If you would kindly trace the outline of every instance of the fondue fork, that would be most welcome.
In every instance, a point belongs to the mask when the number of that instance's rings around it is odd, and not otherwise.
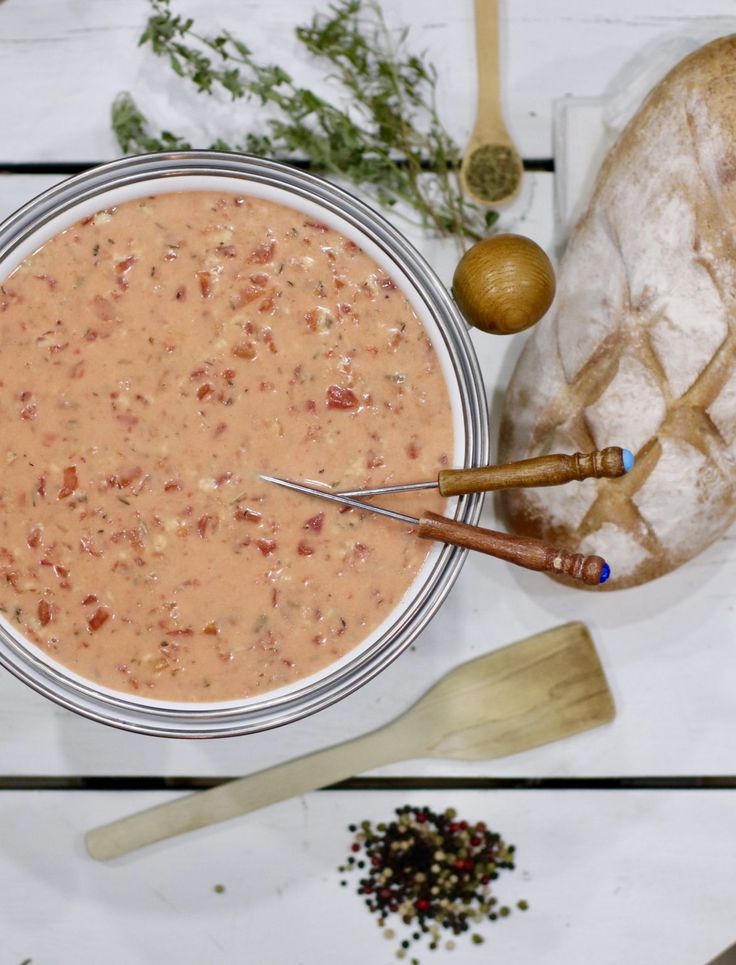
[[[463,469],[440,470],[437,480],[376,488],[340,491],[335,494],[349,497],[366,498],[372,496],[437,488],[444,498],[476,492],[484,492],[517,487],[538,487],[559,485],[572,481],[580,481],[590,478],[615,478],[626,474],[634,466],[634,455],[628,450],[617,447],[610,447],[589,453],[554,454],[527,459],[506,464]]]
[[[417,528],[418,537],[476,550],[528,569],[564,575],[593,586],[606,582],[610,575],[610,568],[603,558],[571,553],[551,546],[538,539],[513,535],[471,525],[427,511],[419,518],[370,504],[357,499],[277,477],[261,474],[260,479],[295,491],[333,501],[367,512],[385,516]]]

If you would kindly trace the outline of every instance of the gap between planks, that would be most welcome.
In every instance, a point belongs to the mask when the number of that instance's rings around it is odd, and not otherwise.
[[[320,789],[324,791],[471,790],[665,790],[736,790],[736,776],[722,775],[703,776],[667,776],[554,778],[510,777],[357,777]],[[230,777],[86,776],[8,776],[0,776],[0,791],[41,791],[45,790],[98,791],[191,791],[211,788],[235,779]]]
[[[0,159],[0,175],[9,174],[68,175],[78,174],[108,162],[96,161],[60,162],[47,161],[15,162],[5,162]],[[523,160],[524,171],[533,172],[548,172],[553,173],[555,169],[554,158],[529,158]],[[307,161],[291,158],[287,159],[277,159],[278,161],[303,170],[310,170],[311,164]]]

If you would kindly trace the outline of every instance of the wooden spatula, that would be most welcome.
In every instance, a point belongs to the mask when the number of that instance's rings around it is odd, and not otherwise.
[[[375,767],[404,760],[427,757],[480,761],[509,755],[569,736],[612,720],[616,710],[588,629],[580,623],[568,623],[465,663],[448,673],[402,716],[387,725],[364,736],[139,813],[89,831],[85,844],[93,859],[108,860],[157,841],[220,822],[339,781]]]

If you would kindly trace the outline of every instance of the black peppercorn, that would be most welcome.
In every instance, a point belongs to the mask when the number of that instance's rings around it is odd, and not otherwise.
[[[430,808],[407,805],[395,809],[393,820],[372,826],[370,821],[350,825],[349,830],[356,836],[351,846],[353,852],[364,851],[365,860],[347,859],[346,871],[366,868],[365,876],[360,879],[358,892],[374,896],[364,902],[382,927],[391,914],[399,916],[404,924],[415,929],[399,945],[396,956],[402,959],[411,945],[427,933],[431,950],[439,947],[441,930],[457,935],[465,933],[482,920],[494,921],[509,914],[510,908],[505,906],[490,912],[498,900],[490,894],[491,882],[498,879],[500,870],[513,868],[513,846],[507,846],[498,834],[488,829],[485,823],[458,820],[454,808],[437,815]],[[469,937],[478,945],[484,938],[475,932]],[[394,932],[387,928],[384,936],[393,938]],[[520,902],[517,906],[523,910],[529,905]]]

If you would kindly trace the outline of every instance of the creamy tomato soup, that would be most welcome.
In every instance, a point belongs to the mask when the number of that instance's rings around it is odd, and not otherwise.
[[[430,339],[402,293],[363,251],[333,230],[289,208],[252,198],[193,191],[134,200],[84,219],[46,243],[5,280],[0,289],[0,612],[39,647],[78,674],[107,687],[165,701],[215,701],[253,696],[313,673],[349,652],[385,619],[409,587],[430,548],[405,525],[284,490],[258,479],[261,471],[347,489],[432,478],[448,462],[452,447],[451,413],[445,382]],[[405,511],[442,508],[436,497],[421,494],[383,502]]]

